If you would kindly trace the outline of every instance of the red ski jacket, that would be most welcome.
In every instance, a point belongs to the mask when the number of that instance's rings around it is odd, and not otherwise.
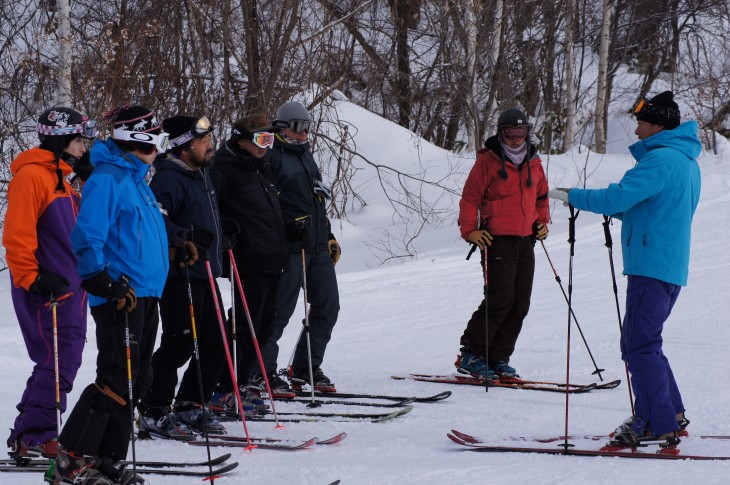
[[[503,162],[501,145],[495,136],[488,139],[486,144],[487,148],[478,151],[476,161],[465,183],[460,204],[459,222],[461,235],[465,240],[470,233],[478,229],[480,225],[479,216],[483,220],[488,219],[486,230],[495,235],[527,236],[533,233],[533,225],[535,221],[545,224],[549,224],[548,197],[548,183],[539,157],[534,146],[530,146],[530,159],[522,164],[519,169],[509,161]],[[499,173],[503,166],[507,174],[506,180]],[[527,186],[530,178],[532,186]]]

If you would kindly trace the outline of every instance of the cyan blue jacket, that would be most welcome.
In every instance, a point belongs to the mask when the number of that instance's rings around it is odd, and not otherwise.
[[[78,272],[84,280],[106,268],[112,279],[117,280],[122,274],[127,276],[138,297],[160,297],[164,288],[169,266],[168,245],[164,222],[154,195],[144,179],[150,167],[130,153],[123,152],[112,140],[97,140],[91,148],[90,159],[95,168],[83,188],[81,204],[76,225],[71,235],[71,243],[78,260]],[[106,303],[106,299],[89,294],[89,303],[91,307]]]
[[[688,279],[692,219],[699,201],[701,185],[700,169],[696,159],[701,151],[701,143],[697,135],[698,127],[696,122],[689,121],[672,130],[663,130],[628,147],[638,164],[626,172],[618,184],[610,184],[606,189],[570,189],[569,200],[574,207],[601,214],[610,215],[623,221],[621,234],[624,269],[623,274],[649,277],[685,287]]]

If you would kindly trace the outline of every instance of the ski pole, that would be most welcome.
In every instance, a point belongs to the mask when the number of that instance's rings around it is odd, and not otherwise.
[[[124,312],[125,328],[125,335],[126,355],[128,386],[130,413],[132,429],[131,437],[132,459],[134,483],[137,483],[136,460],[136,451],[135,444],[136,442],[134,430],[134,408],[133,385],[132,367],[131,358],[131,346],[128,311],[125,304],[120,311]],[[122,279],[126,280],[126,278],[122,275]]]
[[[235,276],[235,280],[238,286],[239,293],[247,320],[251,336],[254,346],[264,382],[268,393],[273,415],[276,423],[275,428],[282,429],[285,427],[279,422],[275,407],[273,395],[265,368],[261,352],[245,295],[243,285],[240,280],[240,277],[232,250],[230,248],[228,252],[231,265],[231,274]],[[235,316],[235,299],[232,313]],[[232,277],[232,286],[234,280]]]
[[[609,260],[611,272],[613,289],[617,313],[620,336],[622,336],[622,320],[618,296],[618,292],[615,273],[612,249],[613,243],[609,226],[612,219],[604,214],[604,221],[602,224],[604,228],[605,241],[605,245],[608,249]],[[628,363],[624,361],[631,411],[633,417],[635,414],[632,387],[629,374]]]
[[[568,442],[569,435],[568,431],[569,415],[569,407],[570,367],[570,352],[571,330],[572,304],[573,274],[574,251],[575,245],[575,222],[580,211],[576,212],[573,206],[569,205],[570,214],[569,223],[569,238],[568,240],[570,249],[569,264],[568,297],[568,312],[566,352],[566,370],[565,403],[565,418],[564,443],[560,445],[566,450],[570,447],[574,446]]]
[[[597,374],[600,381],[604,381],[601,374],[606,369],[600,369],[597,365],[582,330],[572,309],[570,309],[573,320],[581,336],[590,357],[595,368],[595,370],[592,374]],[[565,299],[566,303],[568,303],[568,296],[567,296],[560,277],[557,272],[547,251],[544,241],[541,240],[542,247],[554,274],[556,282],[558,283]]]
[[[235,307],[235,282],[233,277],[231,277],[231,333],[233,348],[233,356],[234,370],[237,377],[238,375],[237,346],[238,348],[237,339],[236,314]],[[230,272],[232,275],[235,265],[232,250],[229,250],[230,264]],[[237,403],[234,403],[234,411],[238,413]]]
[[[214,279],[209,261],[205,259],[205,264],[211,288],[215,308],[221,332],[226,358],[237,403],[239,409],[243,410],[236,374],[233,365],[229,348],[225,326],[222,316]],[[250,452],[257,446],[252,444],[250,438],[244,413],[240,412],[247,444],[245,449]]]
[[[196,366],[198,384],[201,403],[203,407],[204,418],[203,421],[203,430],[205,438],[208,461],[210,482],[213,483],[216,477],[213,474],[208,428],[207,410],[205,405],[206,401],[204,394],[202,378],[202,374],[197,333],[195,319],[194,305],[189,270],[187,263],[185,266],[185,274],[187,286],[187,292],[194,350],[194,355]],[[217,295],[213,294],[213,299],[217,298]]]
[[[489,322],[488,318],[489,314],[488,307],[488,253],[487,246],[486,244],[482,252],[483,262],[484,283],[483,288],[484,296],[485,318],[485,362],[487,365],[487,374],[485,380],[485,392],[488,392],[489,386],[489,362],[488,358],[489,352]]]
[[[303,290],[305,315],[304,322],[303,320],[304,326],[303,330],[306,336],[306,340],[308,357],[308,362],[311,391],[311,401],[308,407],[317,407],[322,404],[315,402],[315,392],[312,361],[310,336],[309,313],[307,308],[308,298],[306,271],[306,260],[305,249],[301,247],[302,273]]]
[[[58,300],[51,294],[50,298],[52,314],[53,330],[54,369],[55,379],[55,400],[57,423],[57,432],[60,436],[61,428],[61,417],[60,382],[59,362],[58,339],[57,312]]]

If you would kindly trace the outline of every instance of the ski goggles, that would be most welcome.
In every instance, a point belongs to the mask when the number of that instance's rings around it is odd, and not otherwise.
[[[60,136],[66,135],[79,134],[84,138],[93,139],[98,136],[98,125],[96,120],[85,120],[78,124],[63,126],[65,127],[50,127],[39,123],[38,126],[37,131],[43,135]]]
[[[284,121],[276,120],[273,125],[284,129],[288,129],[296,133],[309,132],[311,124],[311,120],[296,120]]]
[[[169,146],[170,149],[180,146],[190,141],[195,138],[202,138],[211,132],[211,124],[209,120],[205,115],[196,121],[192,126],[190,130],[177,137],[170,141]]]
[[[529,125],[519,125],[515,126],[507,125],[501,128],[502,134],[504,138],[511,139],[517,139],[524,138],[528,135],[529,131]]]
[[[643,97],[636,100],[629,112],[632,115],[638,118],[645,115],[653,115],[665,118],[673,118],[680,119],[681,115],[679,110],[671,107],[657,106],[652,104],[644,97]]]
[[[161,132],[159,135],[136,131],[128,131],[120,129],[114,129],[112,135],[112,139],[120,141],[140,142],[154,146],[158,152],[163,153],[169,148],[169,134],[165,132]]]
[[[274,134],[269,132],[255,132],[251,134],[251,140],[253,144],[260,148],[271,148],[274,143]]]

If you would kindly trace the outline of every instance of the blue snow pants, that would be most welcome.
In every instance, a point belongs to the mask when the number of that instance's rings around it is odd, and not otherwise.
[[[649,277],[629,275],[627,293],[626,308],[621,337],[622,359],[628,364],[635,397],[635,412],[637,420],[641,420],[648,425],[654,435],[658,435],[679,430],[675,415],[684,412],[683,402],[669,363],[662,350],[662,332],[664,323],[669,316],[682,287]]]

